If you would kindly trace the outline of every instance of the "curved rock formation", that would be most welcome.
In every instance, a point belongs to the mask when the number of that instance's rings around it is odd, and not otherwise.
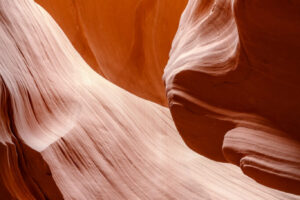
[[[178,26],[179,18],[188,0],[168,0],[164,1],[156,0],[127,0],[126,3],[122,0],[107,1],[105,0],[43,0],[35,0],[40,4],[50,13],[62,28],[77,50],[89,64],[99,73],[112,82],[129,91],[139,96],[166,106],[165,92],[162,79],[163,70],[168,60],[168,55],[172,41]]]
[[[168,64],[165,70],[164,77],[170,109],[177,128],[188,146],[197,152],[212,159],[220,161],[228,161],[240,166],[243,172],[259,182],[274,188],[300,195],[300,139],[299,135],[300,121],[300,87],[298,50],[300,46],[300,3],[296,1],[272,1],[268,0],[258,1],[226,0],[190,0],[180,22],[179,28],[174,40]]]
[[[212,161],[195,153],[185,146],[177,132],[168,109],[133,95],[109,82],[89,67],[75,50],[65,35],[48,13],[31,0],[0,0],[0,83],[1,104],[0,119],[0,199],[18,199],[22,200],[33,199],[74,199],[79,200],[118,199],[225,199],[236,200],[243,199],[247,200],[300,199],[299,196],[274,190],[259,184],[241,173],[240,169],[233,165]],[[245,129],[235,129],[228,136],[228,141],[240,132]],[[230,144],[229,148],[239,148],[239,142],[235,146]]]

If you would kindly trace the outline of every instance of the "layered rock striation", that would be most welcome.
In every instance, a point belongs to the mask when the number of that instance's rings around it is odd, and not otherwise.
[[[228,199],[233,200],[274,199],[300,199],[297,195],[286,193],[263,186],[243,174],[239,168],[231,164],[214,161],[192,151],[185,145],[177,131],[168,108],[138,97],[108,81],[91,68],[74,48],[69,40],[49,14],[32,0],[0,0],[0,106],[0,199],[43,200],[76,199],[80,200],[117,199]],[[293,176],[297,187],[297,160],[298,145],[297,140],[289,138],[292,134],[284,129],[275,128],[267,117],[227,109],[200,100],[199,96],[188,95],[189,88],[179,84],[180,90],[168,89],[168,97],[174,97],[170,104],[171,112],[180,134],[184,135],[188,123],[198,131],[202,122],[203,133],[212,134],[214,123],[225,122],[219,126],[221,130],[230,130],[226,135],[223,144],[217,136],[208,147],[212,147],[208,153],[194,145],[193,149],[207,156],[214,155],[214,160],[224,160],[215,149],[223,145],[225,158],[234,163],[242,162],[244,171],[252,177],[258,177],[255,167],[259,166],[269,173],[260,173],[264,180],[280,180],[268,177],[270,170],[276,169],[274,176],[278,177],[281,172],[287,179],[287,186],[292,189],[291,182]],[[202,15],[193,16],[198,19],[206,19],[205,13],[211,11],[211,4],[194,4]],[[110,65],[99,64],[97,60],[109,60],[113,58],[108,52],[100,57],[95,58],[101,69],[110,69]],[[174,57],[176,42],[183,42],[177,38],[185,27],[181,26],[175,40],[167,71]],[[240,45],[238,38],[234,43],[224,41],[221,32],[219,42],[227,43],[238,50]],[[192,6],[196,1],[190,1],[181,21],[183,23]],[[235,51],[227,51],[232,63],[239,62],[235,57]],[[226,30],[227,24],[221,20],[212,30],[219,26]],[[237,35],[233,20],[232,25],[227,31]],[[229,5],[227,14],[224,19],[231,19],[231,9]],[[220,9],[228,4],[224,1],[221,7],[214,6],[214,10]],[[201,110],[205,116],[199,115],[200,105],[207,105]],[[220,57],[224,55],[220,49],[216,52]],[[224,67],[228,72],[232,71],[232,67]],[[178,97],[184,97],[185,101],[177,101]],[[191,107],[195,113],[185,112]],[[232,119],[243,126],[235,126]],[[194,57],[195,61],[200,57],[197,52]],[[177,54],[179,59],[187,54]],[[170,86],[170,79],[166,79],[167,86]],[[191,140],[198,141],[193,134]],[[181,121],[183,116],[190,120]],[[273,152],[277,145],[277,154]],[[195,44],[192,37],[190,44]],[[196,79],[189,79],[197,84]],[[213,96],[214,91],[208,87]],[[195,33],[192,28],[189,34]],[[87,50],[87,56],[92,52]],[[200,95],[196,89],[195,94]],[[208,50],[211,46],[207,43]],[[201,120],[195,121],[200,116]]]
[[[300,102],[299,61],[298,56],[300,41],[300,17],[299,13],[300,5],[297,1],[275,1],[209,0],[200,1],[196,0],[190,0],[182,16],[178,31],[173,42],[169,60],[165,70],[164,77],[169,105],[176,126],[187,145],[195,151],[214,160],[223,162],[228,161],[241,167],[242,171],[259,182],[271,187],[293,193],[300,194],[300,141],[299,132]]]
[[[110,1],[98,0],[37,0],[35,1],[41,5],[50,13],[62,28],[77,50],[92,68],[108,80],[129,91],[134,94],[165,106],[167,105],[162,77],[163,71],[168,59],[168,55],[174,35],[177,29],[180,16],[185,7],[187,0],[128,0],[125,2],[121,0]]]

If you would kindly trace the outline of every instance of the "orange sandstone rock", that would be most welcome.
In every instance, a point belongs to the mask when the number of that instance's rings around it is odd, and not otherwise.
[[[52,15],[67,35],[74,46],[93,69],[115,84],[139,96],[166,106],[166,100],[162,78],[163,70],[168,60],[168,56],[172,41],[178,26],[180,16],[188,0],[128,0],[125,2],[121,0],[108,1],[104,0],[42,0],[35,0],[41,5]]]
[[[234,165],[216,162],[197,154],[186,147],[177,132],[168,109],[144,99],[135,96],[106,80],[87,65],[49,14],[32,0],[0,0],[0,77],[0,101],[0,199],[76,199],[80,200],[117,199],[196,199],[230,200],[299,199],[299,196],[274,190],[257,183],[245,175]],[[244,138],[233,144],[231,140],[244,135],[248,138],[256,139],[255,134],[260,134],[261,129],[253,133],[244,127],[231,130],[227,135],[228,149],[224,141],[224,149],[235,152],[240,146],[244,147]],[[280,147],[284,149],[291,144],[289,140],[278,135],[273,141],[286,142]],[[255,152],[262,152],[267,155],[273,155],[272,149],[265,151],[262,144]],[[294,162],[294,150],[291,150],[291,156],[283,159]],[[245,159],[246,167],[251,160],[259,162],[252,157]],[[229,153],[228,159],[237,157],[233,153]],[[250,175],[253,170],[246,170]],[[262,133],[261,138],[268,134]],[[280,158],[287,154],[281,153]],[[248,134],[241,134],[244,130]],[[249,133],[254,137],[249,137]]]
[[[188,146],[199,153],[217,161],[229,161],[241,167],[245,174],[268,186],[296,194],[300,194],[300,139],[299,135],[300,103],[299,65],[298,52],[300,41],[300,4],[295,1],[274,1],[210,0],[201,1],[195,0],[190,0],[186,9],[183,14],[178,31],[174,40],[168,64],[165,70],[164,77],[170,110],[178,130]]]

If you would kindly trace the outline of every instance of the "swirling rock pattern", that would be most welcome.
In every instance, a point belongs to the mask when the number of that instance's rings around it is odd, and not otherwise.
[[[164,75],[168,100],[171,112],[177,128],[188,146],[197,152],[212,159],[223,162],[228,161],[240,166],[244,173],[261,183],[274,188],[293,193],[300,194],[300,139],[299,134],[300,104],[299,61],[298,57],[300,44],[300,4],[296,1],[275,1],[266,0],[262,1],[222,0],[190,0],[182,16],[178,31],[173,42],[169,60]]]
[[[136,95],[166,106],[165,90],[162,79],[163,70],[168,60],[168,55],[172,41],[178,26],[179,18],[188,0],[126,0],[126,4],[123,0],[106,1],[108,0],[35,0],[50,13],[62,28],[77,50],[89,64],[92,67],[103,76],[112,82]]]
[[[0,106],[0,195],[1,199],[39,200],[48,199],[54,200],[65,199],[88,200],[111,199],[195,199],[231,200],[300,199],[298,196],[271,189],[259,184],[243,174],[239,168],[231,164],[212,161],[192,151],[186,147],[177,132],[168,109],[134,95],[118,87],[102,77],[88,66],[49,14],[32,0],[0,0]],[[246,142],[243,137],[257,139],[249,136],[246,127],[230,130],[223,148],[235,152]],[[290,158],[283,151],[278,157],[293,162],[297,144],[279,134],[273,140],[285,144],[280,147],[295,145],[294,150],[290,149]],[[255,149],[257,157],[251,155],[245,159],[245,165],[249,166],[249,161],[260,162],[259,152],[272,156],[272,147],[267,151],[260,146]],[[250,136],[268,137],[269,132],[259,134],[263,129],[259,129]],[[238,136],[240,140],[234,140]],[[229,157],[234,153],[228,153]],[[275,160],[271,160],[274,166]],[[291,177],[296,173],[290,173]]]

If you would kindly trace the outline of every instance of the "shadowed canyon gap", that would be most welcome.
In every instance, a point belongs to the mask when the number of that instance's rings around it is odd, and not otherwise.
[[[215,0],[163,1],[137,0],[108,2],[88,0],[84,1],[32,0],[0,0],[0,74],[1,78],[0,165],[0,199],[96,199],[250,199],[299,199],[299,115],[299,65],[298,56],[299,42],[300,4],[296,1],[243,1]],[[165,89],[161,78],[164,69]],[[165,90],[169,107],[160,106],[166,105]]]

